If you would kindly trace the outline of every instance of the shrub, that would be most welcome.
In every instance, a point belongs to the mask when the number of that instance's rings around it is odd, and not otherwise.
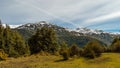
[[[66,43],[64,41],[61,45],[60,52],[59,50],[60,56],[61,54],[64,60],[68,60],[69,58],[69,49]]]
[[[96,57],[95,54],[95,52],[93,50],[89,49],[85,51],[84,52],[84,57],[91,58],[92,59]]]
[[[67,50],[62,53],[63,60],[68,60],[69,58],[69,54]]]
[[[70,48],[70,56],[72,57],[76,55],[77,56],[79,56],[80,48],[75,44],[73,44]]]
[[[98,44],[100,43],[96,41],[91,41],[93,42],[89,42],[84,48],[84,57],[91,58],[99,57],[103,51],[103,49],[102,45]]]
[[[120,52],[120,39],[116,38],[116,40],[115,38],[111,45],[111,51],[114,52]]]
[[[84,52],[83,48],[80,48],[79,51],[79,56],[78,54],[79,58],[81,56],[83,56]]]

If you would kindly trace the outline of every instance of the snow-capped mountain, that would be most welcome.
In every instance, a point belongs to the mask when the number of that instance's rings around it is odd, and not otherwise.
[[[13,28],[22,29],[32,29],[33,30],[39,27],[40,28],[44,26],[45,26],[49,27],[54,26],[54,25],[48,22],[44,21],[39,21],[41,22],[31,23],[24,24],[22,25],[23,24],[17,25],[10,25],[9,24],[10,28],[15,29]],[[81,28],[71,29],[62,27],[63,30],[64,28],[66,31],[79,33],[88,34],[97,34],[106,33],[114,35],[120,35],[120,32],[105,32],[102,30],[94,29],[96,30],[85,28]],[[4,27],[6,27],[6,24],[3,24]],[[59,29],[60,31],[61,29],[61,28]],[[55,24],[55,26],[56,26],[56,25]]]
[[[16,28],[22,25],[22,24],[18,25],[10,25],[9,24],[10,28],[14,29],[12,28]]]
[[[116,35],[120,35],[120,32],[106,32],[102,30],[95,29],[94,31],[94,29],[82,28],[77,28],[74,30],[68,30],[70,31],[74,31],[79,33],[88,34],[103,34],[101,33],[107,34]]]
[[[102,30],[94,29],[96,30],[85,28],[81,28],[71,29],[58,26],[45,21],[42,21],[34,23],[29,23],[21,25],[22,24],[18,25],[10,25],[11,28],[23,29],[27,29],[36,30],[38,28],[40,28],[44,26],[51,27],[56,27],[54,29],[61,31],[63,31],[60,29],[63,29],[69,32],[73,32],[77,34],[74,34],[80,36],[79,33],[86,34],[84,35],[88,34],[87,35],[91,34],[89,35],[96,34],[103,34],[101,33],[107,34],[116,35],[120,35],[120,33],[118,32],[112,33],[114,32],[105,32]],[[4,24],[3,24],[4,26],[6,25]]]
[[[75,33],[74,32],[73,30],[66,28],[62,27],[52,24],[49,23],[44,21],[39,21],[41,22],[34,23],[30,23],[22,25],[14,29],[15,30],[19,32],[24,38],[26,41],[34,34],[35,34],[36,30],[44,26],[49,27],[54,29],[57,35],[58,41],[59,42],[60,42],[64,41],[70,45],[74,43],[75,43],[80,46],[82,46],[91,41],[92,40],[96,40],[100,42],[102,42],[94,38],[83,35],[79,36],[75,35],[80,33],[79,32]]]
[[[42,21],[34,23],[29,23],[16,27],[19,29],[37,29],[35,28],[46,26],[51,27],[52,24],[49,23],[45,21]]]
[[[98,29],[94,30],[86,28],[78,28],[74,31],[86,34],[89,34],[87,33],[92,34],[93,33],[98,34],[105,33],[101,30],[96,30]]]
[[[13,29],[18,27],[22,25],[21,24],[19,25],[9,25],[11,29],[12,28]],[[2,24],[2,26],[6,28],[6,24]]]
[[[36,30],[42,28],[44,26],[49,27],[54,29],[57,35],[58,39],[62,40],[68,43],[69,44],[75,43],[81,46],[86,44],[88,42],[92,40],[96,40],[104,44],[110,45],[115,37],[120,37],[120,34],[116,33],[113,33],[105,32],[101,30],[94,30],[86,28],[78,28],[74,30],[75,29],[70,29],[55,25],[45,21],[42,21],[34,23],[30,23],[19,25],[10,25],[10,26],[12,29],[13,30],[17,31],[23,36],[26,41],[34,34],[35,34]],[[3,24],[4,27],[7,27],[5,26],[7,25]]]
[[[74,30],[75,29],[70,29],[62,27],[52,24],[51,24],[48,22],[44,21],[40,21],[40,22],[33,23],[29,23],[18,26],[20,27],[14,28],[25,37],[25,39],[29,38],[30,36],[34,34],[37,29],[43,27],[44,26],[53,28],[56,32],[59,38],[63,40],[69,42],[67,43],[71,43],[71,40],[75,42],[80,45],[81,44],[83,44],[83,42],[79,41],[81,40],[84,40],[84,44],[85,44],[86,40],[87,42],[91,40],[89,39],[96,39],[108,45],[110,45],[114,38],[118,36],[120,35],[118,35],[113,33],[105,32],[101,30],[94,30],[86,28],[78,28]]]

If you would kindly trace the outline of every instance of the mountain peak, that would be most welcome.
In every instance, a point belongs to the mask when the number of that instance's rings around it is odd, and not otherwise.
[[[41,21],[36,23],[40,24],[49,24],[49,22],[43,21]]]
[[[18,27],[16,28],[21,29],[25,28],[28,29],[33,29],[40,28],[44,26],[46,26],[50,27],[51,25],[51,24],[45,21],[39,21],[41,22],[29,23],[25,24]]]

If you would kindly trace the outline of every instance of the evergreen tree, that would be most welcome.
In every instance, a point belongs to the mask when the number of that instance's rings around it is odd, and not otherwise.
[[[53,52],[57,51],[58,45],[57,44],[56,35],[55,31],[51,28],[47,27],[42,27],[42,28],[37,30],[35,35],[34,35],[29,39],[28,43],[30,47],[30,50],[32,54],[35,53],[42,52],[40,51],[45,51],[51,53],[55,53]]]
[[[20,34],[18,32],[14,31],[13,32],[7,24],[5,29],[2,25],[1,23],[0,25],[0,49],[3,49],[5,52],[6,53],[10,56],[13,57],[17,57],[23,55],[29,54],[29,46],[27,45],[26,44],[23,38],[22,39],[22,35],[21,37]]]

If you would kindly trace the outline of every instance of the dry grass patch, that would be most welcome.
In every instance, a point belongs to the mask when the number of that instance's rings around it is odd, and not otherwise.
[[[119,57],[120,59],[120,54],[118,53],[103,53],[101,57],[94,59],[87,59],[80,57],[82,58],[78,58],[67,60],[68,61],[63,61],[55,62],[62,59],[62,57],[60,56],[56,56],[50,55],[46,56],[42,55],[44,56],[38,55],[34,55],[27,57],[11,58],[9,58],[9,59],[5,61],[1,61],[0,64],[0,68],[120,68],[120,61]]]

